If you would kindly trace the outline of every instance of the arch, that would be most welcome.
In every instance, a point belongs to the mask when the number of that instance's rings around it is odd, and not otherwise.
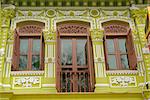
[[[53,30],[56,30],[57,28],[57,24],[63,22],[70,21],[74,21],[77,22],[75,21],[79,22],[80,21],[86,23],[90,23],[90,28],[92,29],[96,28],[96,24],[93,18],[90,17],[86,18],[88,17],[74,16],[67,16],[63,17],[58,17],[54,18],[53,22],[52,20],[52,25],[54,25],[53,29],[54,28]]]
[[[45,27],[44,26],[44,30],[49,30],[50,26],[49,22],[50,22],[48,18],[39,16],[34,17],[36,16],[32,17],[28,16],[24,16],[22,17],[16,17],[13,19],[12,20],[11,28],[9,29],[14,30],[16,28],[18,23],[20,23],[28,21],[39,22],[44,23]]]
[[[134,23],[133,19],[125,17],[111,16],[107,17],[104,17],[97,20],[98,24],[97,27],[98,29],[101,28],[99,29],[104,30],[102,26],[103,23],[114,20],[128,23],[130,28],[133,30],[134,29],[135,29]]]

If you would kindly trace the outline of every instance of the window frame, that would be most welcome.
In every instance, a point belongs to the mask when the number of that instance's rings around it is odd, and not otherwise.
[[[36,71],[43,70],[44,68],[44,47],[45,49],[43,34],[42,32],[32,33],[22,33],[20,32],[19,34],[19,28],[15,29],[15,32],[14,37],[17,38],[17,42],[14,38],[13,56],[12,65],[12,69],[10,70],[15,71]],[[27,65],[26,70],[19,70],[20,65],[19,67],[20,53],[20,39],[28,39],[28,50],[29,50],[27,54],[28,54],[28,61]],[[40,53],[39,51],[40,59],[40,65],[38,70],[32,70],[32,59],[31,55],[32,57],[32,52],[29,51],[32,51],[32,44],[33,46],[32,42],[34,38],[35,39],[38,38],[40,39]],[[18,52],[16,57],[14,57],[14,51],[17,51]]]
[[[119,50],[119,39],[125,39],[127,42],[127,36],[125,35],[116,35],[118,36],[110,35],[106,35],[105,42],[106,40],[105,46],[106,44],[105,49],[105,53],[106,51],[105,57],[106,55],[105,59],[106,57],[106,62],[107,68],[106,66],[107,70],[119,70],[117,69],[122,70],[124,70],[122,65],[121,62],[121,55],[127,55],[127,59],[128,57],[127,46],[126,49],[126,53],[121,53]],[[116,69],[110,69],[108,63],[108,55],[114,55],[116,59]],[[113,40],[114,48],[114,53],[108,53],[107,44],[107,39],[112,39]],[[129,65],[129,60],[128,62],[128,67]]]
[[[56,75],[57,75],[56,84],[57,82],[56,87],[58,92],[62,92],[61,89],[61,85],[60,80],[61,78],[60,74],[61,76],[61,62],[60,64],[61,60],[61,53],[60,55],[61,49],[61,41],[59,40],[64,39],[71,39],[72,41],[72,47],[73,45],[72,49],[76,49],[75,46],[76,44],[77,46],[77,41],[75,40],[82,39],[86,39],[87,43],[87,52],[89,57],[87,59],[87,65],[85,66],[81,66],[82,68],[86,68],[86,66],[89,68],[89,75],[90,73],[89,80],[91,81],[89,85],[90,85],[89,87],[89,91],[94,91],[95,83],[95,79],[94,66],[93,62],[95,61],[93,59],[93,55],[91,55],[90,50],[92,42],[90,39],[90,34],[88,28],[90,26],[83,26],[81,23],[81,27],[82,26],[87,28],[87,31],[83,30],[86,32],[84,33],[82,29],[82,33],[79,29],[80,32],[78,33],[74,32],[71,32],[67,33],[69,32],[65,30],[61,30],[60,32],[61,26],[60,24],[60,27],[58,24],[57,33],[57,39],[56,50],[57,48],[56,57],[56,72],[57,70]],[[78,86],[77,84],[73,84],[74,89],[73,90],[72,92],[77,92]],[[73,69],[74,73],[78,72],[77,69],[80,66],[76,65]],[[75,51],[76,53],[76,50],[72,50],[73,56],[76,56]],[[69,25],[73,25],[76,23],[67,23],[67,25],[68,27]],[[73,77],[75,80],[72,81],[77,81],[76,78],[75,74]],[[63,27],[67,26],[66,25],[62,25]],[[73,63],[77,64],[75,62],[71,62]],[[74,60],[77,60],[75,57]],[[91,68],[88,67],[90,66]],[[80,25],[78,26],[80,27]],[[62,28],[64,29],[66,28],[64,28]],[[73,61],[73,59],[71,60]],[[92,61],[93,61],[92,63],[91,61]]]
[[[111,34],[111,30],[107,32],[106,30],[105,32],[105,26],[104,29],[104,48],[105,58],[106,70],[136,70],[137,62],[135,51],[133,41],[131,29],[127,27],[125,32],[122,32],[120,28],[119,30],[121,31],[115,32],[116,29],[115,28]],[[126,37],[126,41],[127,45],[126,46],[127,51],[128,63],[129,68],[127,69],[122,69],[124,68],[120,66],[122,66],[120,60],[121,59],[120,57],[119,61],[120,59],[119,63],[118,64],[116,63],[117,66],[115,67],[118,69],[109,69],[109,67],[107,63],[108,63],[108,56],[107,45],[106,40],[108,37],[111,38],[117,37],[120,38]],[[133,48],[131,51],[133,52],[133,56],[132,57],[130,56],[131,52],[128,50],[130,49]],[[129,39],[131,39],[131,44],[127,43],[128,41],[129,43]],[[136,63],[136,65],[132,66],[135,61]],[[135,60],[131,61],[129,61],[133,58]],[[107,26],[106,28],[108,28]],[[117,59],[119,58],[115,59],[117,60]]]

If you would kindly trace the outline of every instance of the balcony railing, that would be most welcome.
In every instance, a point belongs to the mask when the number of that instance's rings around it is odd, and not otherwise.
[[[89,72],[85,71],[71,72],[73,71],[62,71],[60,75],[62,76],[60,76],[61,78],[61,84],[60,82],[61,88],[61,92],[89,92],[90,90],[90,86],[89,82],[90,84],[89,76]]]

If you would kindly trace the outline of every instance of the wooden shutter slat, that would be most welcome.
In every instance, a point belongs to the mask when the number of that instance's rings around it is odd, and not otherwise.
[[[130,69],[135,70],[137,65],[137,60],[135,52],[134,43],[133,45],[133,40],[131,30],[130,28],[128,35],[127,36],[127,40],[126,47],[127,45],[128,58]]]
[[[14,71],[18,70],[19,66],[19,34],[17,29],[15,29],[14,38],[13,51],[12,64],[12,71]]]
[[[40,69],[43,70],[44,68],[44,48],[45,46],[43,36],[41,32],[40,41],[40,47],[41,45],[40,50]]]
[[[94,91],[95,85],[95,74],[94,69],[93,58],[92,45],[90,37],[88,35],[88,52],[89,56],[88,57],[89,69],[90,75],[89,73],[90,77],[90,87],[91,87],[90,91]]]
[[[57,36],[56,49],[54,50],[58,50],[56,52],[56,74],[57,78],[56,79],[56,88],[58,92],[61,92],[61,70],[60,66],[61,68],[60,59],[60,34],[58,30],[57,32]]]

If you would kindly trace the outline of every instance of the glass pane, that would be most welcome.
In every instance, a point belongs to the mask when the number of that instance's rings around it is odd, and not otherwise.
[[[33,39],[33,43],[32,52],[38,54],[36,53],[40,53],[40,39]]]
[[[23,55],[25,56],[20,56],[19,63],[19,70],[27,70],[27,66],[28,60],[27,55]]]
[[[32,56],[32,70],[39,70],[40,64],[40,56],[38,55],[34,56],[36,55]]]
[[[80,66],[88,64],[87,63],[87,40],[83,39],[85,40],[77,40],[77,65]]]
[[[20,54],[27,54],[28,52],[28,39],[20,39]]]
[[[121,62],[123,69],[129,69],[128,62],[128,60],[127,55],[121,55]]]
[[[115,55],[108,55],[108,63],[109,69],[117,69],[116,62],[116,60]]]
[[[121,50],[121,53],[126,53],[126,39],[118,39],[119,47],[120,52]]]
[[[106,40],[107,44],[107,47],[108,53],[113,53],[114,51],[114,40],[112,39],[108,39]]]
[[[61,64],[65,66],[66,65],[72,65],[72,40],[62,39],[61,42]]]

